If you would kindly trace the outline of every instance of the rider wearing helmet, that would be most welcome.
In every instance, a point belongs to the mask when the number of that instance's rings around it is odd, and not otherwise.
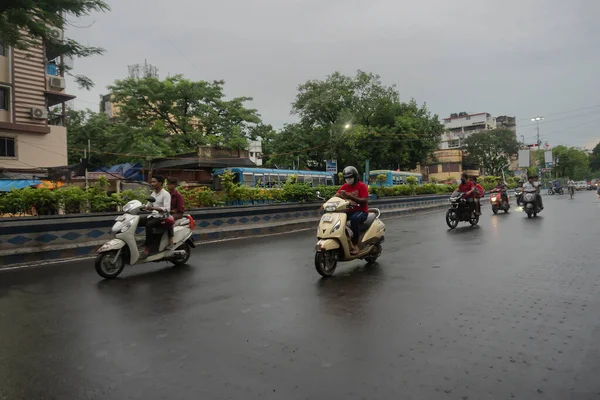
[[[352,203],[352,208],[347,212],[349,221],[351,222],[351,228],[353,235],[351,242],[351,254],[356,255],[359,251],[358,242],[359,244],[359,227],[368,218],[368,199],[369,197],[368,186],[359,180],[359,174],[357,169],[352,166],[347,166],[342,172],[345,182],[340,188],[337,193],[341,198],[348,200]]]

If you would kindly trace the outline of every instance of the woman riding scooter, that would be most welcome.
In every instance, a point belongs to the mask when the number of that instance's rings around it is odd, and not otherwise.
[[[368,218],[368,199],[369,197],[368,186],[359,180],[359,174],[357,169],[352,166],[347,166],[343,171],[343,175],[345,182],[340,188],[337,193],[342,199],[349,200],[355,203],[350,211],[348,211],[348,219],[351,223],[351,228],[353,235],[351,241],[351,254],[355,255],[359,253],[359,247],[358,247],[360,231],[359,227]]]

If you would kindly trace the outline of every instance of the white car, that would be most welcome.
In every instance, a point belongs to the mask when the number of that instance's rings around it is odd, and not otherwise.
[[[588,186],[587,182],[585,181],[577,181],[575,184],[576,190],[586,190]]]

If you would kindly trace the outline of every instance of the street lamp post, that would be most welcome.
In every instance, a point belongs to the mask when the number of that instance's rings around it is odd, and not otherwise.
[[[334,126],[333,124],[330,130],[330,138],[331,146],[330,151],[332,160],[336,160],[336,166],[337,164],[337,155],[336,150],[337,148],[336,144],[334,140]],[[341,138],[344,132],[351,128],[351,124],[348,123],[343,126],[344,130],[340,136]]]
[[[541,143],[540,139],[539,122],[540,121],[544,119],[544,117],[538,115],[538,116],[535,117],[531,119],[531,120],[536,122],[537,130],[537,142],[538,150]]]

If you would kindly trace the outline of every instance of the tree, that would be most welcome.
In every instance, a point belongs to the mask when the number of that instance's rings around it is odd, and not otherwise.
[[[553,157],[558,159],[558,162],[554,169],[561,177],[570,178],[574,180],[581,180],[590,176],[590,158],[586,152],[572,147],[558,146],[552,149]]]
[[[143,135],[157,136],[162,140],[169,142],[169,146],[174,153],[183,153],[197,150],[199,146],[208,144],[238,149],[248,148],[248,139],[270,130],[262,124],[257,110],[245,108],[244,103],[253,99],[249,97],[240,97],[225,101],[223,90],[224,81],[207,82],[203,81],[193,82],[178,75],[164,80],[149,77],[137,80],[132,78],[116,81],[110,88],[114,101],[119,107],[119,121],[134,128]]]
[[[64,29],[69,23],[67,15],[78,17],[84,16],[96,11],[104,12],[110,10],[108,4],[101,0],[59,0],[43,1],[21,0],[8,0],[0,3],[0,41],[6,45],[22,49],[26,49],[33,46],[39,46],[41,42],[54,49],[56,54],[61,54],[67,57],[88,57],[94,55],[101,54],[105,51],[98,47],[85,46],[72,39],[67,38],[60,40],[54,37],[52,28]],[[93,82],[87,77],[80,75],[74,75],[76,82],[82,87],[89,89],[93,86]],[[70,68],[61,61],[59,68],[69,74]]]
[[[464,149],[467,154],[464,163],[476,165],[479,168],[483,168],[487,175],[499,176],[508,168],[510,155],[517,153],[519,146],[515,133],[507,129],[495,129],[497,130],[486,131],[473,134],[464,140]]]
[[[338,72],[331,74],[324,80],[312,80],[300,85],[292,110],[300,119],[299,123],[287,126],[270,140],[270,146],[279,153],[291,153],[269,161],[291,164],[292,158],[301,157],[301,161],[310,167],[322,169],[326,158],[336,158],[339,165],[353,165],[360,166],[369,158],[373,168],[398,168],[411,169],[431,155],[436,148],[443,128],[437,115],[431,115],[425,105],[420,106],[413,100],[407,103],[401,102],[396,86],[385,86],[378,75],[359,71],[354,77],[346,76]],[[295,146],[302,151],[292,152]]]
[[[600,171],[600,143],[598,143],[594,148],[591,153],[589,157],[589,162],[591,171],[596,172]]]

